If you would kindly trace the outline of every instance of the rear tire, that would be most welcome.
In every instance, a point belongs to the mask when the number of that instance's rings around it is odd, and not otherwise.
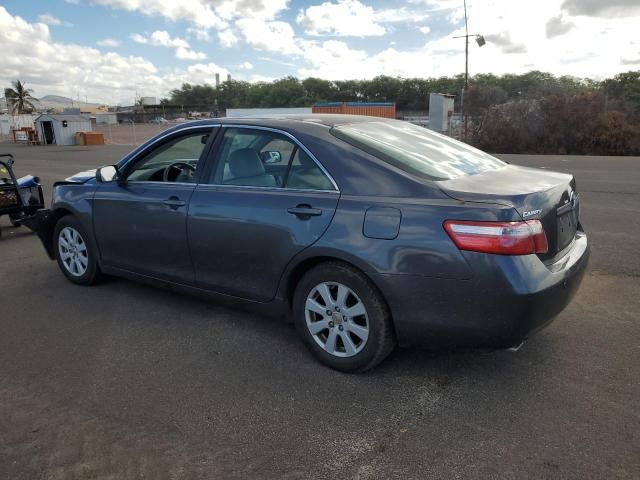
[[[387,357],[395,347],[396,340],[389,310],[381,294],[368,278],[356,269],[339,262],[327,262],[315,267],[304,275],[297,286],[293,300],[293,317],[297,329],[304,342],[318,360],[329,367],[343,372],[358,373],[371,369]]]
[[[76,284],[88,286],[97,283],[102,277],[97,261],[97,251],[91,240],[80,223],[75,217],[68,215],[59,219],[54,230],[54,250],[59,267],[68,280]]]

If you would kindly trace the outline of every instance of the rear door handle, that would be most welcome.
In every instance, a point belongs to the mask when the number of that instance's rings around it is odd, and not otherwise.
[[[173,196],[169,198],[161,203],[173,210],[175,210],[178,208],[186,205],[186,202],[179,199],[178,197]]]
[[[309,205],[299,205],[293,208],[288,208],[288,213],[301,217],[319,216],[323,213],[321,209],[313,208]]]

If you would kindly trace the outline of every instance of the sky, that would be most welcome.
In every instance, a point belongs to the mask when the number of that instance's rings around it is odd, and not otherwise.
[[[33,89],[35,97],[53,94],[99,103],[131,105],[137,95],[161,98],[184,83],[215,83],[215,73],[251,82],[266,81],[291,75],[301,78],[313,76],[332,80],[372,78],[380,74],[405,77],[436,77],[464,72],[464,40],[452,38],[464,33],[463,0],[73,0],[1,0],[0,5],[0,85],[8,86],[12,80],[19,79]],[[600,79],[630,70],[640,70],[640,0],[467,0],[469,33],[484,35],[487,42],[482,48],[470,43],[469,73],[521,73],[533,70]]]

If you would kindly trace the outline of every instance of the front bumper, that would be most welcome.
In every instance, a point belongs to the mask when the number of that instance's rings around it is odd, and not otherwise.
[[[53,260],[54,259],[53,242],[53,232],[57,218],[55,214],[49,209],[43,209],[37,211],[32,215],[21,220],[23,224],[36,233],[42,243],[49,258]]]
[[[395,324],[397,337],[401,345],[415,345],[433,348],[467,347],[476,348],[506,348],[515,346],[551,322],[569,303],[577,291],[588,263],[589,251],[586,235],[579,230],[569,251],[555,264],[545,265],[535,255],[523,256],[508,256],[490,255],[472,252],[464,252],[465,258],[476,274],[472,279],[464,280],[437,278],[412,275],[395,275],[375,274],[375,279],[387,298]]]

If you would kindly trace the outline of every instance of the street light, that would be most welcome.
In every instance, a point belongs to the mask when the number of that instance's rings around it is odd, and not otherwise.
[[[486,41],[483,35],[477,34],[468,34],[468,28],[467,11],[466,0],[464,2],[465,35],[457,36],[452,38],[465,38],[465,82],[461,97],[460,107],[461,113],[461,119],[464,118],[465,129],[464,134],[465,140],[467,136],[467,119],[464,115],[464,95],[469,85],[468,63],[469,55],[469,38],[474,36],[478,46],[481,47],[485,45]]]

